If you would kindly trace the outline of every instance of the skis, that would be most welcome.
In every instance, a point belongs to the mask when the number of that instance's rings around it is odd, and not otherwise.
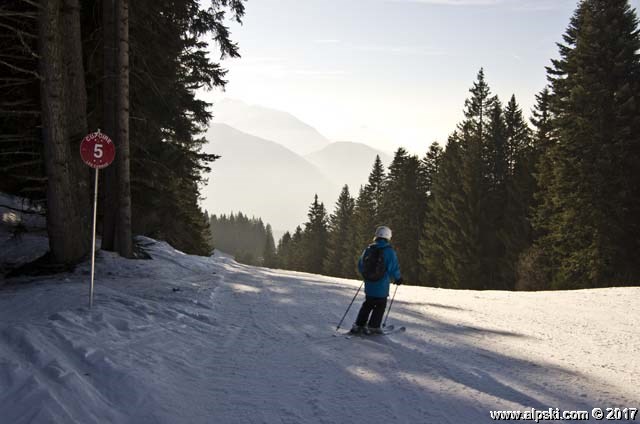
[[[383,330],[383,335],[387,335],[399,332],[404,332],[406,331],[406,327],[405,326],[401,326],[397,328],[396,328],[392,325],[388,326]]]
[[[342,334],[347,338],[358,337],[373,337],[393,334],[398,332],[402,332],[406,331],[406,327],[402,326],[397,328],[393,325],[389,325],[383,329],[383,333],[369,333],[365,332],[357,333],[353,333],[350,331]]]

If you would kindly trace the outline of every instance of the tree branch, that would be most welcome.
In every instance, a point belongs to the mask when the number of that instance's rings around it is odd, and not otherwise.
[[[13,26],[2,23],[0,23],[0,27],[2,27],[14,32],[17,34],[21,34],[21,33],[33,39],[37,39],[37,36],[33,34],[28,33],[24,31],[14,27]]]
[[[38,9],[40,9],[42,7],[39,3],[38,1],[30,0],[18,0],[24,3],[28,4],[37,8]]]
[[[18,72],[20,72],[26,74],[35,76],[37,79],[41,79],[40,75],[37,72],[19,67],[11,64],[2,60],[0,60],[0,64],[4,65]]]
[[[32,115],[39,116],[41,113],[41,111],[29,111],[9,110],[4,110],[0,109],[0,114],[15,115]]]

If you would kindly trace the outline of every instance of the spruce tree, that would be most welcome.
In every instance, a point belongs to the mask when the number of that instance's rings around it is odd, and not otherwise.
[[[418,271],[419,241],[422,228],[426,203],[426,193],[420,189],[420,161],[416,156],[410,155],[403,148],[399,148],[395,154],[385,181],[385,188],[382,202],[381,223],[390,227],[393,233],[392,243],[398,252],[404,279],[409,283],[418,284]]]
[[[303,236],[303,249],[302,254],[303,256],[302,265],[305,272],[320,274],[324,271],[323,265],[327,253],[328,233],[328,217],[323,203],[319,201],[317,194],[316,194],[308,212],[308,220],[305,224]]]
[[[354,257],[354,263],[366,246],[371,243],[377,226],[382,225],[382,220],[381,216],[383,207],[383,201],[385,190],[385,171],[379,156],[376,156],[372,169],[369,175],[367,184],[359,189],[359,194],[355,202],[354,215]],[[353,268],[353,276],[359,277],[355,265]]]
[[[534,232],[533,236],[535,241],[543,235],[543,233],[538,233],[534,230],[543,230],[550,218],[550,214],[553,209],[553,198],[549,191],[554,174],[553,153],[553,147],[555,143],[553,127],[553,116],[550,110],[550,102],[551,94],[549,88],[545,87],[540,93],[536,95],[536,104],[532,112],[531,122],[534,127],[533,157],[536,187],[534,191],[533,210],[532,220]],[[546,284],[551,283],[548,280]]]
[[[438,173],[434,179],[432,192],[434,200],[429,206],[426,219],[421,261],[423,268],[427,269],[429,281],[444,287],[480,289],[491,287],[497,280],[497,274],[492,261],[499,256],[500,249],[495,236],[496,220],[495,196],[489,196],[489,187],[497,188],[502,174],[495,160],[501,156],[499,147],[503,140],[503,126],[498,101],[492,96],[482,68],[470,91],[471,95],[465,102],[464,119],[449,139]]]
[[[353,258],[354,254],[354,239],[355,235],[353,222],[355,203],[354,199],[350,195],[348,186],[345,184],[337,201],[335,210],[329,219],[329,228],[327,252],[324,263],[324,270],[326,274],[341,277],[347,278],[353,275],[354,262]]]
[[[550,101],[551,95],[548,85],[539,93],[535,95],[536,103],[532,111],[532,115],[530,121],[534,128],[532,136],[533,142],[532,146],[536,155],[536,164],[538,164],[542,153],[547,152],[550,148],[553,142],[553,127],[552,125],[553,117],[550,110]]]
[[[549,254],[553,288],[595,287],[614,284],[635,284],[640,277],[640,267],[636,257],[640,247],[640,171],[637,165],[640,161],[640,72],[638,19],[626,0],[584,0],[578,6],[559,47],[560,56],[547,70],[552,90],[550,105],[556,141],[548,155],[552,165],[540,179],[550,181],[545,200],[538,210],[537,229],[542,235],[536,244]]]
[[[359,194],[355,202],[353,223],[354,231],[354,248],[352,256],[354,263],[366,247],[372,242],[376,228],[379,223],[376,214],[375,202],[373,194],[368,185],[360,187]],[[352,270],[352,275],[358,277],[357,269],[355,265]]]
[[[524,118],[522,111],[519,106],[513,94],[504,109],[506,148],[509,174],[513,175],[518,159],[526,155],[531,147],[531,130]]]
[[[463,160],[463,152],[458,134],[454,132],[449,138],[437,172],[433,179],[431,198],[425,220],[423,237],[421,243],[421,267],[426,271],[425,282],[430,285],[447,288],[463,288],[468,285],[464,274],[468,259],[467,251],[468,245],[465,240],[462,228],[466,223],[465,215],[466,205],[461,164]]]
[[[504,230],[507,199],[507,186],[509,171],[507,124],[500,101],[495,97],[490,110],[490,119],[484,144],[484,162],[483,166],[485,170],[481,186],[480,215],[480,233],[482,247],[481,251],[482,277],[485,281],[482,287],[501,289],[508,288],[505,279],[505,247],[507,235]]]
[[[462,288],[482,289],[491,287],[496,276],[489,263],[496,255],[498,248],[494,244],[494,236],[490,232],[495,228],[494,217],[491,210],[492,198],[488,194],[490,187],[498,188],[500,178],[495,161],[500,155],[498,151],[501,138],[501,126],[497,98],[492,96],[484,75],[484,70],[480,69],[477,79],[470,90],[471,97],[465,101],[464,120],[459,126],[458,134],[461,151],[460,174],[460,188],[455,188],[454,192],[461,189],[464,197],[463,204],[456,213],[455,224],[458,228],[461,245],[457,252],[450,252],[451,259],[458,262],[454,279]]]
[[[504,225],[502,236],[505,247],[502,270],[502,276],[505,283],[505,288],[513,290],[516,286],[516,275],[519,258],[532,244],[532,210],[534,203],[534,194],[537,188],[535,178],[535,170],[537,159],[532,140],[532,132],[525,120],[514,95],[505,109],[506,134],[507,138],[509,171],[506,187],[507,193]]]
[[[77,158],[78,145],[87,131],[87,104],[78,0],[52,0],[41,3],[33,17],[38,29],[38,65],[34,61],[32,72],[40,80],[40,94],[43,156],[47,180],[47,229],[49,244],[49,261],[60,264],[76,264],[90,253],[90,201],[87,195],[90,191],[89,169]]]
[[[384,186],[385,180],[385,170],[379,155],[376,155],[372,170],[369,176],[367,184],[368,190],[371,192],[374,206],[374,216],[376,220],[380,218],[383,197],[385,188]]]
[[[422,191],[430,197],[432,193],[433,181],[438,171],[444,150],[443,149],[438,142],[433,142],[430,146],[426,155],[421,161],[421,183]]]
[[[477,79],[470,90],[471,96],[465,102],[464,115],[465,119],[459,126],[460,134],[466,137],[473,137],[477,142],[482,143],[486,137],[486,133],[490,119],[490,114],[496,98],[491,95],[490,88],[486,81],[483,68],[481,68],[477,75]]]
[[[271,268],[276,268],[277,264],[276,248],[271,225],[267,224],[265,231],[265,240],[263,252],[263,266]]]
[[[300,271],[307,271],[306,262],[305,264],[306,257],[306,253],[304,250],[306,246],[304,244],[305,241],[303,231],[301,227],[297,226],[295,231],[291,238],[290,249],[290,254],[288,258],[289,264],[289,269]]]
[[[427,197],[421,237],[419,241],[418,274],[418,280],[421,285],[428,285],[433,284],[433,277],[430,271],[427,257],[429,249],[428,242],[428,235],[430,230],[429,211],[435,200],[433,190],[434,181],[439,171],[441,164],[444,151],[437,141],[431,144],[426,156],[421,160],[421,191],[425,192]]]
[[[278,242],[277,251],[277,267],[284,269],[293,269],[290,264],[291,248],[291,242],[292,238],[291,234],[287,231]]]
[[[554,140],[552,123],[553,119],[550,109],[550,89],[546,87],[536,95],[536,100],[530,121],[534,128],[532,135],[532,145],[529,164],[533,177],[533,195],[529,209],[529,225],[530,237],[533,243],[522,252],[518,259],[516,269],[516,290],[545,290],[550,288],[551,276],[551,268],[549,262],[550,255],[536,242],[542,235],[538,230],[545,226],[549,218],[548,214],[552,208],[551,197],[548,192],[553,173],[553,161],[550,153],[554,144]],[[544,214],[540,213],[544,210]]]

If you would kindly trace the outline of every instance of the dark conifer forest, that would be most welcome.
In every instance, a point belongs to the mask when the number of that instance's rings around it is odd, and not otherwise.
[[[488,77],[481,68],[463,105],[464,119],[453,129],[445,146],[433,142],[422,159],[398,148],[390,166],[385,170],[378,157],[367,182],[353,198],[345,185],[330,217],[316,197],[309,209],[309,221],[281,239],[278,246],[278,265],[285,268],[357,278],[356,259],[372,238],[377,224],[391,227],[405,280],[411,284],[464,289],[533,290],[587,288],[639,284],[640,275],[640,121],[640,40],[637,16],[626,0],[585,0],[580,2],[558,47],[559,55],[547,69],[548,86],[541,89],[528,123],[515,95],[505,101],[492,94]]]
[[[0,191],[20,196],[45,207],[50,247],[49,261],[56,263],[75,263],[87,257],[90,247],[92,174],[77,155],[80,142],[87,133],[100,129],[114,140],[117,152],[115,163],[103,171],[98,230],[102,237],[102,249],[117,251],[125,257],[132,257],[132,235],[140,234],[162,239],[189,253],[208,254],[210,250],[207,218],[199,206],[200,189],[206,172],[217,156],[202,153],[203,134],[212,115],[210,104],[196,98],[196,89],[225,86],[227,71],[209,55],[209,43],[219,52],[218,58],[239,57],[238,47],[231,39],[227,24],[231,20],[241,21],[244,14],[244,0],[214,0],[204,7],[196,0],[163,1],[31,0],[6,0],[0,9]]]
[[[245,264],[272,267],[277,265],[275,259],[276,249],[272,229],[270,224],[265,225],[260,218],[250,218],[240,212],[235,214],[217,216],[213,214],[210,219],[211,242],[215,249],[234,256],[237,261]]]

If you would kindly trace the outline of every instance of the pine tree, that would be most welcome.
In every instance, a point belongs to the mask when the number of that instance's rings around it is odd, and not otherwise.
[[[473,137],[477,142],[482,143],[485,139],[488,126],[490,119],[490,113],[495,102],[496,98],[491,96],[490,89],[486,81],[483,68],[481,68],[477,75],[477,79],[470,90],[471,97],[466,100],[464,113],[465,119],[459,126],[460,134],[466,137]]]
[[[545,290],[550,288],[551,276],[550,255],[538,245],[537,240],[543,235],[539,230],[543,228],[549,220],[549,214],[553,208],[552,203],[548,190],[552,179],[554,166],[551,153],[554,142],[552,121],[553,117],[550,110],[550,99],[551,95],[549,87],[545,87],[541,92],[536,95],[536,101],[530,121],[534,128],[530,162],[534,188],[529,213],[531,237],[533,244],[523,251],[518,259],[516,270],[516,290]]]
[[[421,191],[420,182],[420,161],[416,156],[410,155],[403,148],[399,148],[395,154],[385,181],[385,188],[382,203],[381,222],[392,229],[393,238],[392,242],[398,253],[404,278],[408,283],[418,284],[418,270],[419,242],[426,205],[426,192]]]
[[[444,150],[437,141],[431,144],[427,153],[421,162],[421,169],[422,191],[429,196],[432,194],[433,181],[438,171]]]
[[[463,174],[460,166],[463,160],[463,152],[458,134],[454,133],[450,136],[436,174],[433,179],[431,198],[425,220],[423,238],[421,242],[421,265],[426,272],[425,282],[438,287],[453,288],[463,288],[467,286],[467,280],[464,274],[468,259],[467,251],[468,247],[461,227],[466,223],[465,212],[467,208],[463,182]]]
[[[426,156],[421,160],[421,191],[427,194],[427,199],[424,219],[421,237],[419,243],[419,256],[418,263],[419,267],[418,274],[418,281],[423,285],[433,284],[434,277],[432,276],[428,259],[429,250],[428,241],[428,235],[430,231],[429,210],[432,206],[435,200],[433,191],[434,181],[439,171],[441,164],[444,151],[437,141],[431,144]]]
[[[506,133],[507,137],[509,173],[506,188],[506,195],[505,218],[502,233],[505,249],[503,261],[502,272],[505,288],[512,289],[516,288],[516,272],[520,255],[531,246],[533,241],[532,228],[532,210],[534,203],[534,194],[537,188],[534,175],[537,158],[533,147],[531,130],[526,122],[514,96],[513,95],[505,110]]]
[[[294,269],[291,265],[291,260],[290,260],[292,248],[291,249],[292,238],[291,234],[287,231],[278,242],[277,251],[277,267],[284,269]]]
[[[500,155],[497,151],[500,140],[500,122],[497,105],[498,99],[491,95],[490,89],[485,79],[483,69],[481,69],[470,91],[471,97],[465,101],[464,120],[459,126],[458,134],[461,151],[460,173],[459,177],[464,200],[455,217],[461,244],[457,252],[450,252],[451,257],[447,260],[458,262],[454,279],[461,288],[481,289],[489,288],[496,277],[493,270],[488,265],[496,253],[497,248],[494,244],[491,232],[494,225],[490,209],[492,198],[487,196],[490,186],[497,188],[500,178],[494,161]],[[456,187],[453,192],[460,191]]]
[[[531,147],[531,130],[524,119],[522,111],[519,106],[513,94],[510,100],[504,109],[506,148],[509,174],[513,176],[517,161],[528,153]]]
[[[532,112],[531,122],[535,129],[534,136],[533,151],[535,170],[535,184],[532,222],[534,230],[534,240],[539,238],[544,234],[536,233],[535,229],[542,230],[550,219],[550,214],[553,209],[552,196],[549,191],[554,176],[553,151],[555,141],[552,123],[553,121],[553,116],[550,110],[550,102],[551,94],[549,88],[545,87],[540,93],[536,95],[536,104]]]
[[[308,220],[305,224],[303,236],[302,266],[305,272],[320,274],[324,272],[324,259],[327,253],[328,233],[328,217],[323,203],[319,202],[317,194],[316,194],[308,212]]]
[[[379,156],[376,156],[372,169],[369,175],[367,184],[359,189],[359,194],[355,202],[354,215],[354,246],[353,264],[367,245],[371,243],[376,229],[379,225],[382,225],[382,217],[383,201],[385,190],[385,171]],[[353,270],[353,276],[360,278],[354,265]]]
[[[432,192],[434,201],[429,205],[425,228],[421,261],[431,283],[446,287],[480,289],[487,288],[494,284],[497,277],[491,261],[500,254],[492,231],[495,227],[492,197],[488,195],[491,184],[495,188],[500,177],[495,160],[500,142],[502,127],[497,99],[492,96],[482,68],[470,91],[471,97],[465,101],[464,119],[449,139],[438,173],[434,179]]]
[[[37,18],[39,33],[39,63],[42,121],[44,140],[44,159],[47,178],[47,224],[51,261],[57,263],[77,263],[89,254],[91,248],[89,231],[90,225],[89,170],[75,155],[79,144],[87,129],[86,95],[79,10],[78,0],[53,0],[42,3]]]
[[[487,136],[484,142],[484,162],[483,166],[485,170],[481,185],[480,216],[480,233],[482,248],[482,277],[485,281],[481,286],[487,288],[509,288],[505,278],[505,266],[506,240],[509,236],[504,231],[507,200],[507,185],[509,176],[508,129],[507,124],[500,101],[495,97],[490,110],[490,119],[487,130]]]
[[[626,0],[584,0],[579,4],[559,47],[560,56],[547,70],[552,90],[550,105],[556,142],[549,154],[549,161],[553,164],[540,179],[549,181],[546,198],[537,211],[537,231],[542,235],[536,244],[549,255],[553,288],[594,287],[613,284],[632,284],[640,279],[640,267],[636,258],[640,244],[640,170],[637,165],[640,160],[640,72],[638,19]]]
[[[359,194],[355,202],[353,223],[354,231],[354,251],[352,257],[354,264],[364,249],[373,239],[374,233],[379,222],[376,216],[375,200],[369,186],[360,186]],[[352,275],[359,278],[356,266],[352,268]]]
[[[273,268],[277,266],[277,259],[275,243],[274,239],[271,225],[267,224],[265,231],[266,231],[264,247],[263,252],[263,266]]]
[[[346,278],[353,276],[354,262],[354,227],[353,222],[355,203],[354,199],[350,195],[348,186],[345,184],[337,201],[335,210],[329,219],[329,228],[327,252],[324,262],[324,270],[326,274]]]
[[[382,201],[385,189],[385,170],[379,155],[376,155],[373,167],[368,179],[367,185],[368,189],[371,193],[374,207],[374,217],[377,221],[381,215]]]
[[[553,117],[550,110],[550,102],[551,94],[548,86],[535,96],[536,100],[530,121],[536,131],[532,134],[533,142],[533,148],[537,157],[536,164],[539,163],[540,158],[543,153],[548,151],[553,143],[553,128],[552,123]]]
[[[306,262],[305,264],[306,258],[305,245],[305,240],[303,231],[301,227],[297,226],[295,231],[291,238],[290,248],[289,265],[289,269],[300,271],[307,271]]]
[[[115,1],[103,1],[103,30],[104,74],[103,92],[104,102],[103,109],[104,129],[107,135],[111,137],[118,152],[112,166],[104,172],[105,202],[108,206],[103,208],[103,225],[101,249],[116,251],[122,256],[130,259],[133,255],[130,153],[130,136],[129,113],[130,107],[129,91],[130,87],[129,80],[129,0],[117,0]]]

